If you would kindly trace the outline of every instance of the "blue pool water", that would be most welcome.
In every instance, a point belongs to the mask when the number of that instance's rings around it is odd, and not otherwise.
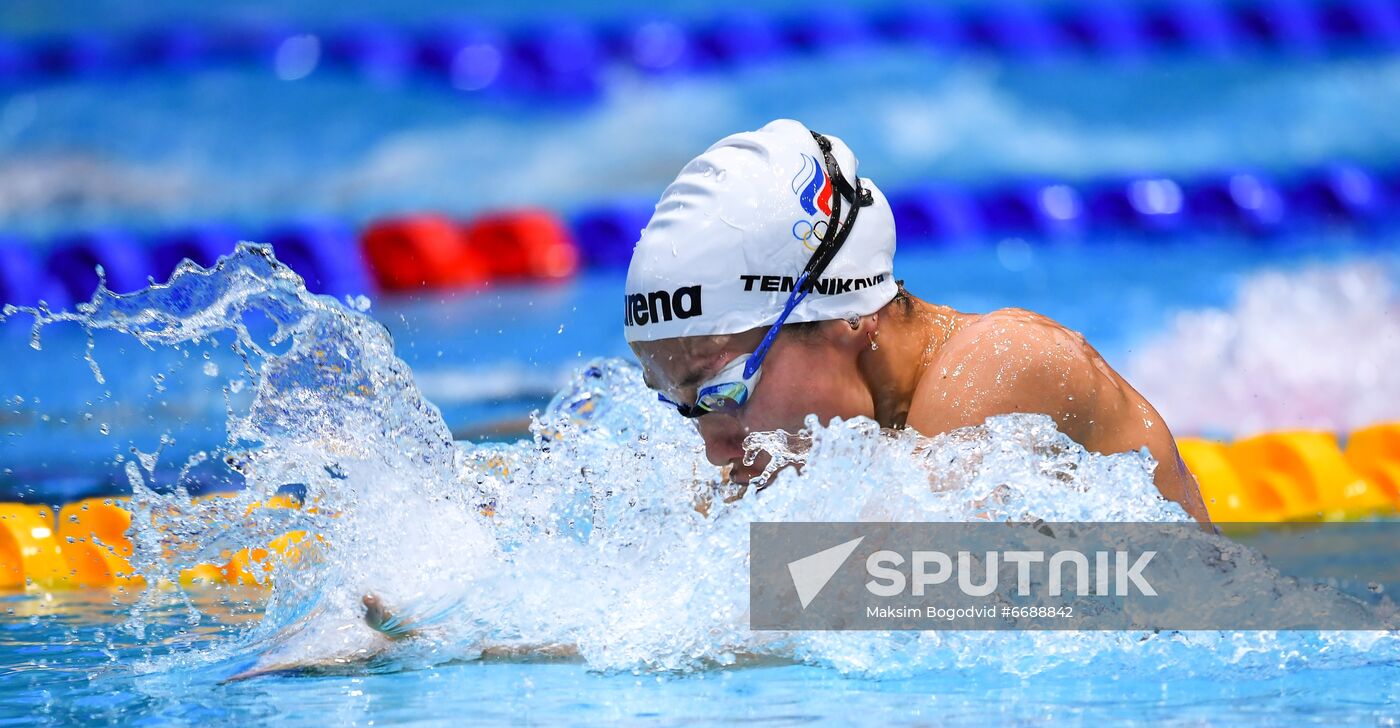
[[[31,716],[24,724],[160,721],[186,723],[274,720],[291,724],[433,722],[711,723],[761,720],[793,725],[822,721],[965,725],[1058,721],[1205,724],[1218,725],[1384,723],[1400,700],[1400,677],[1393,663],[1338,669],[1289,668],[1276,675],[1241,675],[1235,679],[1176,675],[1166,681],[1152,669],[1111,674],[1087,673],[1078,667],[1025,677],[973,670],[954,670],[877,680],[845,676],[823,666],[767,665],[681,675],[631,674],[600,675],[575,662],[472,662],[409,672],[370,672],[310,678],[276,677],[221,686],[199,674],[173,672],[135,677],[125,667],[169,650],[206,647],[219,638],[206,626],[191,628],[182,609],[171,609],[158,618],[146,640],[134,641],[120,631],[125,604],[79,594],[45,606],[38,597],[9,597],[0,608],[23,616],[6,620],[0,701],[6,715]],[[196,603],[210,612],[254,609],[260,595],[196,593]]]
[[[0,593],[0,722],[13,724],[277,722],[299,724],[411,722],[850,722],[975,724],[1049,721],[1238,724],[1393,722],[1400,705],[1400,652],[1394,634],[1229,633],[1038,635],[872,634],[771,643],[745,629],[739,566],[707,555],[742,548],[735,525],[759,517],[818,520],[896,507],[909,473],[859,450],[859,433],[833,428],[837,461],[813,473],[810,493],[737,508],[711,528],[679,507],[698,462],[692,434],[659,418],[645,444],[619,422],[652,422],[636,388],[618,384],[611,428],[546,453],[532,448],[525,421],[594,357],[626,357],[614,311],[622,273],[595,270],[553,287],[503,286],[431,297],[374,297],[367,313],[393,337],[390,351],[342,307],[271,285],[238,291],[319,326],[297,342],[344,356],[344,380],[315,382],[294,361],[276,373],[246,374],[225,321],[207,321],[209,337],[135,337],[119,325],[87,331],[71,321],[44,327],[38,351],[23,313],[0,324],[0,499],[58,503],[91,494],[129,493],[201,551],[159,560],[159,531],[135,536],[153,575],[301,526],[330,536],[319,560],[285,567],[275,590],[235,587],[142,593],[93,590]],[[44,236],[100,223],[150,229],[212,217],[260,223],[313,212],[362,221],[400,210],[444,209],[459,215],[524,203],[565,211],[605,198],[654,197],[685,160],[722,135],[787,115],[844,138],[861,154],[861,173],[888,187],[933,177],[963,181],[1246,168],[1280,173],[1333,159],[1386,164],[1400,156],[1400,63],[1394,57],[1174,59],[1119,69],[1082,61],[1037,66],[876,48],[853,58],[804,59],[689,79],[617,76],[598,100],[557,104],[487,101],[427,88],[368,89],[362,80],[322,72],[290,84],[263,73],[227,69],[10,90],[0,101],[0,217],[7,232]],[[1273,427],[1316,426],[1339,430],[1400,416],[1400,390],[1391,364],[1400,353],[1400,293],[1394,228],[1310,229],[1276,239],[1129,236],[1058,243],[1009,239],[953,251],[904,244],[895,269],[917,295],[971,312],[1023,305],[1077,328],[1161,408],[1176,433],[1233,436]],[[460,587],[465,607],[428,639],[387,649],[364,636],[354,601],[368,588],[419,606]],[[91,14],[94,28],[125,28],[178,11],[221,16],[167,1],[134,9],[78,0],[0,9],[0,24],[19,33],[52,30]],[[294,482],[344,516],[249,517],[188,502],[176,482],[195,490],[246,486],[249,501]],[[1112,505],[1142,494],[1141,479],[1107,475],[1087,493],[1035,504],[1039,516],[1107,517]],[[533,639],[579,644],[580,657],[528,660],[479,657],[478,643]],[[179,472],[198,451],[243,452],[254,435],[264,447],[246,476],[203,465]],[[224,683],[231,674],[278,656],[334,669]],[[323,394],[359,377],[386,387],[368,407]],[[316,0],[276,9],[315,23],[340,7]],[[967,518],[961,502],[922,496],[920,513]],[[984,439],[1033,465],[1011,426]],[[400,21],[438,17],[439,2],[404,3]],[[481,464],[493,455],[517,466],[509,478]],[[248,320],[250,338],[267,344],[268,320]],[[251,358],[257,366],[289,353],[284,343]],[[1180,515],[1144,507],[1130,517],[1157,521]],[[500,514],[487,523],[474,514],[490,498]],[[1105,472],[1106,461],[1083,455],[1086,471]],[[700,17],[709,10],[693,2],[676,12]]]

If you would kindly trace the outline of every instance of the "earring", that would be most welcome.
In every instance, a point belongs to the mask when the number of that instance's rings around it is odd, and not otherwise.
[[[870,349],[873,351],[879,348],[877,344],[874,339],[875,333],[868,334],[868,339],[870,343]]]
[[[860,320],[859,316],[852,314],[845,319],[846,323],[850,326],[852,330],[857,330],[860,324]]]

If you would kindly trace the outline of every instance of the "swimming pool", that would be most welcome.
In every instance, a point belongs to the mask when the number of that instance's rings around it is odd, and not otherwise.
[[[391,342],[349,305],[309,297],[247,254],[220,274],[186,281],[190,295],[176,300],[154,290],[42,331],[35,351],[26,315],[2,323],[5,500],[63,503],[88,495],[129,494],[156,527],[133,534],[137,561],[162,576],[299,528],[327,537],[281,568],[275,590],[246,586],[12,591],[0,596],[0,715],[20,723],[274,720],[308,723],[511,721],[985,723],[989,721],[1384,722],[1395,715],[1400,650],[1392,633],[961,634],[889,633],[772,638],[747,631],[743,608],[739,524],[751,519],[840,520],[843,513],[897,508],[910,472],[883,462],[854,430],[831,428],[834,463],[810,477],[810,492],[737,507],[711,528],[682,506],[698,459],[693,434],[648,405],[623,366],[608,382],[600,431],[577,430],[559,446],[523,437],[525,420],[594,358],[627,355],[613,316],[621,272],[593,269],[558,285],[375,299],[366,313],[387,327]],[[362,221],[403,209],[483,210],[526,202],[566,210],[604,198],[653,196],[688,157],[725,132],[788,115],[839,134],[861,152],[862,171],[887,186],[934,177],[964,181],[1242,168],[1281,172],[1336,159],[1387,164],[1400,149],[1393,57],[1166,59],[1122,69],[1081,60],[1044,66],[934,57],[895,47],[852,58],[801,57],[730,73],[661,80],[623,76],[592,102],[525,108],[411,88],[365,95],[362,80],[326,74],[290,83],[235,70],[60,83],[13,93],[0,116],[2,163],[36,181],[8,196],[7,229],[36,237],[96,224],[151,228],[202,217],[263,221],[314,211]],[[1343,431],[1399,414],[1387,365],[1400,338],[1394,230],[1379,222],[1256,239],[1218,234],[1044,240],[1011,236],[962,247],[906,245],[895,268],[914,292],[968,311],[1015,305],[1042,311],[1081,331],[1159,405],[1177,433],[1225,438],[1300,425]],[[428,613],[454,606],[437,633],[363,660],[357,597],[372,588]],[[1140,479],[1105,475],[1093,491],[1038,505],[1038,516],[1120,517],[1113,500],[1141,493]],[[574,641],[583,656],[561,660],[482,658],[476,643],[485,639]],[[319,663],[354,658],[324,674],[221,682],[261,660],[281,656]],[[244,509],[290,483],[323,510]],[[1037,461],[1011,430],[987,434],[1013,465]],[[861,115],[831,104],[819,78],[850,75],[845,98]],[[910,501],[951,520],[970,515],[954,498]],[[248,489],[229,505],[187,496],[236,486]],[[861,473],[870,492],[842,496],[843,473]],[[306,365],[316,351],[338,362],[334,377]],[[246,320],[248,346],[236,353],[231,323]],[[235,467],[190,459],[215,446]],[[137,325],[133,315],[153,308],[178,316]],[[1303,337],[1328,343],[1307,349],[1274,344]],[[296,11],[317,19],[333,9],[307,2]],[[364,399],[311,397],[367,387]],[[1170,510],[1141,509],[1130,517],[1169,520]],[[1199,392],[1224,380],[1235,398]],[[270,318],[296,334],[277,343]],[[28,27],[61,25],[36,14]],[[1086,471],[1109,464],[1086,454]]]
[[[1086,670],[1079,666],[1026,677],[973,669],[949,669],[908,677],[865,678],[845,676],[823,666],[782,665],[711,671],[682,676],[626,673],[603,676],[580,664],[477,662],[413,671],[262,680],[218,686],[196,673],[170,671],[139,677],[88,653],[98,644],[120,664],[133,664],[172,648],[150,644],[190,630],[183,609],[168,609],[153,618],[147,641],[122,637],[123,604],[71,594],[45,609],[42,616],[27,616],[7,626],[6,640],[23,645],[22,657],[8,657],[3,701],[8,713],[32,716],[41,723],[124,722],[135,716],[166,722],[273,720],[302,724],[420,721],[543,722],[724,722],[758,720],[787,723],[845,719],[896,724],[1130,720],[1252,725],[1261,722],[1346,722],[1364,716],[1386,717],[1397,699],[1393,666],[1361,666],[1337,669],[1289,668],[1286,673],[1235,677],[1173,675],[1167,680],[1154,672]],[[196,603],[210,612],[221,613],[220,602],[234,602],[234,610],[252,610],[260,598],[255,594],[196,594]],[[212,645],[217,635],[187,635],[175,649]],[[41,609],[34,597],[6,602],[18,615]],[[19,660],[43,662],[46,669],[13,667]],[[53,644],[56,633],[68,644]],[[252,605],[237,603],[245,595]]]

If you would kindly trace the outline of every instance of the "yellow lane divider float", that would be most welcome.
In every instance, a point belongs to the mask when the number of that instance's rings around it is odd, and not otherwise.
[[[1394,514],[1400,507],[1400,423],[1371,426],[1351,433],[1344,451],[1331,432],[1306,430],[1267,433],[1228,443],[1190,438],[1178,439],[1178,448],[1187,466],[1194,473],[1213,521],[1226,522],[1340,521]]]
[[[1230,443],[1194,438],[1178,439],[1179,452],[1196,478],[1212,519],[1218,522],[1342,521],[1389,515],[1400,509],[1400,422],[1372,426],[1350,433],[1344,450],[1331,432],[1302,430],[1267,433]],[[124,497],[88,498],[64,506],[56,515],[49,506],[0,502],[0,590],[32,588],[143,586],[145,581],[130,565],[133,548],[127,534],[132,519]],[[311,534],[294,530],[273,540],[264,548],[245,548],[234,553],[222,564],[206,563],[181,571],[181,585],[268,584],[275,559],[294,560],[302,557],[301,545]],[[300,508],[296,500],[281,496],[251,505],[248,512],[258,508]],[[231,498],[233,494],[216,494],[198,499]]]
[[[53,511],[47,506],[8,503],[0,505],[0,587],[14,588],[29,585],[47,588],[69,583],[70,567],[55,536]]]
[[[67,587],[109,587],[144,586],[146,582],[132,567],[133,546],[127,534],[132,520],[124,497],[100,497],[81,500],[64,506],[56,516],[48,506],[0,502],[0,591],[29,588],[48,589]],[[182,570],[179,580],[182,586],[229,584],[251,585],[268,584],[273,568],[273,554],[284,561],[302,558],[298,545],[309,536],[306,531],[293,531],[272,540],[265,548],[241,549],[220,564],[206,563]],[[249,506],[248,512],[258,508],[299,508],[297,501],[282,495]],[[206,498],[231,498],[234,494],[217,494]]]

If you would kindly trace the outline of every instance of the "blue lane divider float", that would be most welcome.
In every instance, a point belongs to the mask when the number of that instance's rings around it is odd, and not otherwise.
[[[647,226],[654,209],[655,201],[649,198],[618,201],[592,206],[579,212],[572,218],[571,227],[579,248],[583,265],[590,268],[626,267],[630,260],[633,248],[642,230]]]
[[[274,23],[203,26],[183,23],[145,28],[121,36],[86,30],[28,39],[0,38],[0,81],[41,83],[63,78],[109,76],[149,70],[195,70],[214,64],[238,64],[277,69],[289,41],[310,34],[315,42],[298,46],[298,63],[347,71],[381,82],[421,77],[464,91],[488,91],[531,96],[585,97],[600,90],[605,68],[614,63],[650,74],[682,73],[744,66],[800,54],[833,55],[885,43],[955,54],[971,52],[1030,62],[1083,56],[1125,60],[1149,54],[1191,54],[1217,58],[1262,51],[1304,56],[1400,49],[1400,0],[1164,0],[1132,5],[1106,0],[1084,0],[1058,5],[1019,1],[956,8],[912,0],[903,6],[865,9],[829,8],[820,12],[779,14],[740,10],[709,19],[682,20],[651,13],[593,24],[555,18],[512,29],[455,20],[418,28],[363,22],[332,28],[303,28]]]
[[[1084,12],[1074,13],[1063,17],[1057,25],[1065,44],[1099,55],[1120,59],[1134,59],[1143,55],[1148,51],[1150,45],[1138,10],[1113,0],[1092,0]]]
[[[358,233],[352,225],[340,220],[302,219],[275,225],[266,229],[248,229],[222,223],[206,223],[153,235],[139,235],[118,229],[101,229],[62,236],[43,247],[12,236],[0,237],[0,304],[35,305],[41,300],[54,309],[90,299],[99,282],[99,266],[107,289],[121,294],[166,281],[182,259],[188,259],[206,267],[232,251],[239,240],[256,240],[272,244],[278,257],[302,276],[309,291],[339,296],[373,291],[361,251]]]
[[[53,308],[65,308],[71,304],[71,300],[62,286],[46,273],[42,260],[24,240],[9,236],[0,236],[0,305],[9,304],[33,306],[44,300]]]
[[[233,226],[216,223],[205,224],[177,230],[157,236],[150,249],[150,268],[155,281],[166,281],[178,264],[186,258],[204,267],[212,266],[221,255],[225,255],[233,250],[240,238]]]
[[[1231,170],[1185,179],[1156,175],[1109,178],[1076,183],[1045,179],[1012,181],[970,186],[936,181],[893,188],[887,193],[902,246],[975,244],[1012,235],[1043,239],[1103,238],[1211,233],[1267,237],[1290,230],[1311,231],[1334,226],[1355,227],[1382,223],[1400,218],[1400,169],[1369,169],[1347,164],[1330,164],[1283,181],[1249,170]],[[630,202],[607,202],[578,211],[571,220],[586,265],[597,267],[626,265],[639,230],[649,218],[655,201],[641,200]]]
[[[208,267],[243,238],[272,244],[278,257],[304,278],[310,291],[336,295],[474,286],[493,281],[554,280],[572,273],[577,259],[583,268],[614,269],[627,266],[634,245],[654,210],[653,198],[606,201],[580,209],[565,220],[539,209],[492,212],[462,222],[435,215],[401,215],[372,222],[359,229],[347,221],[324,218],[299,219],[248,232],[229,224],[205,223],[147,237],[112,228],[59,237],[44,248],[14,237],[0,237],[0,303],[31,305],[42,299],[55,308],[88,299],[98,282],[97,267],[102,266],[108,288],[120,293],[165,280],[183,258]],[[1400,168],[1369,168],[1336,162],[1282,180],[1252,170],[1231,170],[1181,179],[1160,175],[1120,176],[1082,182],[1036,179],[965,185],[933,180],[887,191],[902,246],[976,245],[1015,235],[1037,240],[1098,240],[1204,234],[1248,235],[1260,238],[1337,227],[1367,230],[1400,222]]]
[[[106,286],[117,293],[137,290],[147,285],[146,277],[150,271],[147,252],[141,243],[130,233],[117,229],[101,229],[66,236],[57,241],[47,257],[46,266],[49,275],[62,286],[68,297],[74,301],[86,300],[99,283],[99,266]]]
[[[323,48],[326,63],[380,81],[398,81],[408,76],[418,61],[420,50],[407,35],[379,25],[364,23],[341,28],[326,36]]]
[[[371,290],[356,229],[348,223],[340,220],[320,218],[308,218],[277,225],[266,231],[261,241],[271,244],[277,256],[305,279],[308,290],[318,293],[360,293]]]

